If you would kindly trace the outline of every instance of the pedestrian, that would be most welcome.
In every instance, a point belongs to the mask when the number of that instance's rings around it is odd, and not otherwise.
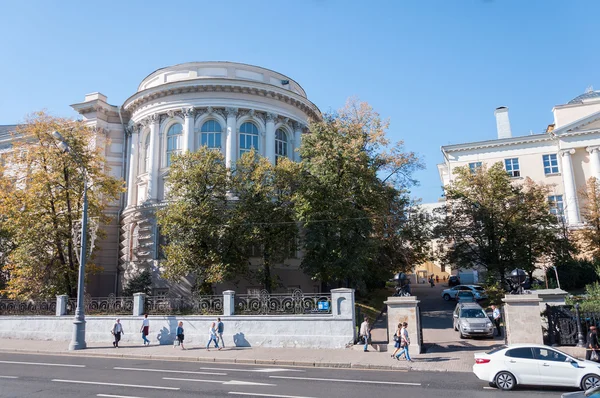
[[[437,274],[435,278],[436,279],[436,283],[440,284],[439,283],[439,277]]]
[[[142,333],[143,343],[145,345],[150,345],[150,341],[147,337],[149,333],[149,323],[148,314],[144,314],[144,317],[140,331]]]
[[[181,320],[178,324],[177,330],[176,331],[176,335],[178,343],[181,347],[181,349],[185,350],[184,345],[184,332],[183,323]]]
[[[223,321],[222,323],[220,316],[218,319],[217,328],[218,336],[221,343],[221,347],[224,348],[225,348],[223,336],[224,328]]]
[[[215,348],[221,349],[218,344],[217,337],[216,325],[213,321],[209,329],[209,340],[207,344],[206,349],[208,351],[210,351],[209,348],[211,342],[214,341],[215,345]]]
[[[395,342],[394,344],[395,350],[391,356],[393,358],[394,358],[401,348],[401,335],[402,323],[398,323],[397,328],[393,337]]]
[[[499,309],[494,305],[491,306],[493,312],[492,313],[493,319],[497,332],[497,336],[502,336],[502,332],[500,324],[501,320],[501,313]]]
[[[408,362],[412,362],[412,359],[410,358],[409,351],[409,347],[410,343],[409,334],[407,328],[408,325],[407,322],[404,322],[400,331],[400,338],[401,336],[400,347],[403,349],[396,355],[396,359],[399,360],[404,353],[405,357],[405,358]]]
[[[433,289],[434,286],[434,278],[432,274],[429,279],[430,284]]]
[[[370,334],[371,328],[369,324],[369,320],[367,316],[365,316],[360,328],[360,337],[363,339],[364,343],[364,352],[368,352],[368,342],[370,338]]]
[[[599,360],[599,355],[598,353],[599,345],[597,333],[597,330],[595,326],[590,326],[587,336],[586,360],[590,360],[597,361]]]
[[[111,330],[111,332],[114,336],[113,347],[118,348],[118,345],[121,338],[121,334],[125,334],[121,323],[119,318],[117,318]]]

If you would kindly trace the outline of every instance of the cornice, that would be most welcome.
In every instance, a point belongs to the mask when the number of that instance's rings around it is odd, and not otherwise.
[[[453,152],[486,148],[492,148],[539,142],[548,142],[554,140],[551,136],[544,134],[538,134],[538,135],[518,137],[514,137],[507,139],[503,139],[484,141],[470,143],[442,146],[442,151],[449,153],[449,152]]]
[[[141,91],[135,94],[126,100],[123,105],[123,109],[132,114],[139,108],[145,104],[156,99],[173,95],[200,92],[224,92],[248,94],[276,100],[293,106],[301,110],[311,118],[317,120],[321,120],[321,114],[318,108],[311,101],[295,93],[264,83],[259,82],[237,81],[229,79],[196,79],[180,82],[168,83]]]

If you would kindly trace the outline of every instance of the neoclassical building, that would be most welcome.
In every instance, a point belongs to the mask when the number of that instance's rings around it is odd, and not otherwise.
[[[105,155],[113,175],[126,181],[127,191],[120,203],[113,204],[108,210],[114,222],[104,227],[107,234],[96,253],[96,263],[104,268],[104,272],[92,278],[87,290],[96,297],[119,291],[130,277],[143,269],[153,270],[156,293],[163,294],[172,289],[182,293],[189,289],[185,281],[173,287],[160,278],[160,237],[155,218],[155,211],[162,206],[166,192],[165,184],[172,156],[185,151],[194,151],[204,145],[223,152],[228,166],[234,164],[241,154],[254,149],[275,163],[282,156],[298,161],[298,149],[309,120],[321,118],[320,111],[308,98],[302,87],[291,78],[271,70],[255,66],[229,62],[192,62],[164,68],[155,71],[142,80],[137,91],[120,105],[109,105],[106,96],[97,92],[85,96],[85,101],[71,105],[96,132],[96,145],[105,147]],[[285,288],[300,288],[309,293],[319,286],[298,270],[300,253],[274,270]],[[233,288],[240,292],[258,289],[252,282],[240,280],[235,284],[220,286],[218,290]],[[3,137],[0,130],[0,149]]]

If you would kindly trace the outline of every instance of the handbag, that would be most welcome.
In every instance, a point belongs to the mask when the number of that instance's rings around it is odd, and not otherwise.
[[[592,350],[590,357],[590,360],[594,361],[598,361],[599,357],[597,352],[595,351],[597,350]]]
[[[394,334],[393,339],[395,342],[401,341],[400,340],[399,336],[395,335],[397,334]]]

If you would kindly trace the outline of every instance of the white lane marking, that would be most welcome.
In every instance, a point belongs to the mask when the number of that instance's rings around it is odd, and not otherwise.
[[[496,390],[496,388],[494,387],[484,386],[483,389]]]
[[[281,368],[277,368],[274,370],[270,370],[270,368],[252,369],[241,369],[227,368],[205,367],[201,367],[198,369],[205,370],[216,370],[225,371],[248,372],[281,372],[285,371],[290,372],[305,372],[304,370],[292,369]]]
[[[168,370],[160,369],[153,369],[137,368],[115,367],[112,369],[118,370],[141,371],[149,372],[172,373],[196,374],[205,375],[209,375],[224,376],[228,374],[224,373],[207,372],[187,371]]]
[[[16,379],[19,377],[15,376],[0,376],[0,378],[7,379]]]
[[[163,380],[180,381],[202,382],[209,383],[216,383],[226,385],[231,385],[262,386],[275,386],[275,384],[262,383],[254,382],[250,382],[234,380],[226,381],[211,380],[197,379],[175,378],[163,377]]]
[[[290,371],[293,372],[305,372],[302,370],[291,369],[281,368],[265,368],[261,369],[252,370],[250,371],[257,372],[265,373],[282,372]]]
[[[284,395],[266,394],[247,393],[241,392],[228,392],[228,394],[237,395],[241,395],[259,397],[263,397],[284,398],[313,398],[315,397],[297,396]]]
[[[111,386],[127,387],[138,388],[153,389],[168,390],[180,390],[180,388],[176,387],[151,386],[147,385],[141,385],[125,384],[102,382],[85,381],[75,380],[53,379],[50,381],[57,382],[79,384],[102,385]]]
[[[97,394],[97,397],[117,398],[144,398],[142,397],[127,396],[117,395],[101,394]]]
[[[400,385],[415,386],[421,386],[421,383],[397,382],[378,381],[360,380],[339,379],[319,378],[298,377],[284,376],[269,376],[270,378],[285,379],[303,380],[316,381],[330,381],[343,382],[354,383],[377,384]]]
[[[87,366],[83,365],[64,364],[50,363],[44,363],[26,362],[6,361],[0,361],[0,363],[9,364],[31,365],[44,366],[51,366],[68,367],[72,367],[83,368]]]

